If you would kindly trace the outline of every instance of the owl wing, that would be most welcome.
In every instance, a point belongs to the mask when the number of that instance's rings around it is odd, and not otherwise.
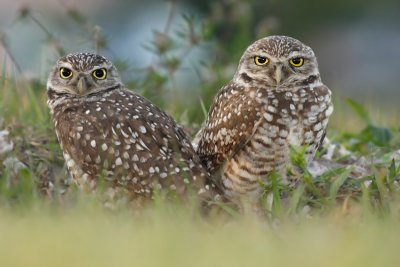
[[[314,137],[317,141],[315,144],[316,150],[322,147],[325,137],[326,133],[326,129],[329,118],[333,110],[333,106],[331,100],[331,92],[329,88],[322,84],[312,88],[312,90],[307,90],[308,94],[308,99],[303,104],[302,116],[306,123],[304,131],[310,131],[314,132]],[[304,140],[303,145],[309,145],[311,141]]]
[[[263,105],[255,100],[257,89],[251,90],[243,94],[243,90],[232,83],[230,83],[221,90],[215,98],[210,110],[206,124],[200,131],[200,139],[197,146],[197,152],[203,162],[211,172],[219,168],[222,162],[233,156],[250,140],[258,126],[262,120],[262,113]]]

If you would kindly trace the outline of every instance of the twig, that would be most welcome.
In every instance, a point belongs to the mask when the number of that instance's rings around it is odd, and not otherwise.
[[[175,0],[171,0],[170,3],[170,8],[168,16],[165,27],[163,33],[167,35],[169,32],[171,28],[172,24],[175,14],[176,6],[176,2]]]
[[[30,17],[33,21],[46,35],[50,40],[53,39],[53,35],[52,34],[38,19],[30,13],[28,13]]]
[[[50,42],[58,54],[58,56],[62,56],[64,54],[64,50],[60,45],[60,44],[56,38],[54,38],[53,34],[40,22],[37,18],[30,13],[28,13],[29,16],[32,20],[45,34],[47,38]]]
[[[20,74],[22,74],[22,69],[16,60],[14,56],[8,47],[5,41],[5,38],[4,33],[0,33],[0,43],[6,53],[11,60],[13,64],[19,73]]]

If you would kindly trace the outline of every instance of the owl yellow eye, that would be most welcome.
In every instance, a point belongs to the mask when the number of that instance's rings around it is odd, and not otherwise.
[[[102,69],[98,69],[94,71],[93,72],[92,74],[96,79],[101,80],[105,79],[107,76],[107,72],[105,68],[100,68]]]
[[[265,57],[257,56],[256,56],[254,60],[255,60],[256,65],[260,66],[265,65],[269,62],[269,59]]]
[[[64,68],[60,68],[60,77],[63,79],[67,79],[71,78],[73,74],[72,71],[72,70],[62,67]]]
[[[293,58],[289,60],[289,62],[291,65],[295,67],[299,67],[303,65],[304,63],[304,59],[300,57],[296,58]]]

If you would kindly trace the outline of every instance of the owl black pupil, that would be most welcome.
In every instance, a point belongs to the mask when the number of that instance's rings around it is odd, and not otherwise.
[[[103,77],[104,73],[102,70],[96,70],[95,75],[98,77]]]
[[[258,60],[259,63],[265,63],[266,62],[266,58],[262,57],[259,57]]]
[[[300,64],[301,60],[300,58],[295,58],[292,60],[294,64]]]
[[[63,69],[62,72],[63,76],[67,77],[70,76],[71,72],[69,69]]]

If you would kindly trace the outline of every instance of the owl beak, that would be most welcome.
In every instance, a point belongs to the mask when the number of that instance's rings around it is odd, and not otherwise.
[[[281,84],[280,83],[282,79],[282,66],[277,66],[275,70],[275,79],[277,84]]]
[[[78,92],[80,95],[84,95],[87,90],[87,85],[86,81],[84,77],[81,77],[78,82],[77,87]]]

